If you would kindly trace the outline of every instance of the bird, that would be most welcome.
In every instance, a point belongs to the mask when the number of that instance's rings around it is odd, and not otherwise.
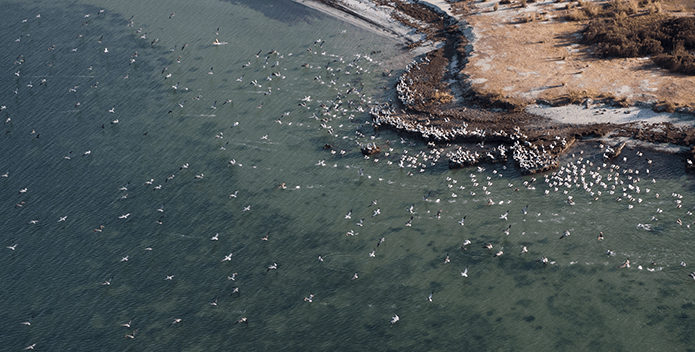
[[[409,221],[407,222],[406,222],[405,226],[409,227],[413,226],[412,225],[413,216],[411,216]]]
[[[235,281],[237,273],[236,272],[234,273],[230,276],[228,276],[228,280]]]
[[[435,290],[433,290],[426,299],[428,300],[426,301],[432,302],[434,291]]]
[[[248,321],[246,317],[244,317],[240,319],[235,322],[235,324],[244,323],[248,324]]]
[[[375,248],[369,253],[369,257],[370,257],[374,258],[375,256]]]
[[[462,226],[464,226],[464,221],[465,223],[466,216],[465,216],[459,221],[457,222]]]
[[[351,278],[351,280],[353,280],[358,279],[358,275],[356,271]]]
[[[503,231],[506,235],[509,235],[510,231],[512,225],[510,223],[507,228]]]
[[[221,260],[222,262],[227,261],[231,261],[231,259],[233,255],[233,253],[230,253],[230,254],[226,256]]]
[[[483,248],[492,249],[493,247],[494,246],[490,243],[485,243],[483,246]]]
[[[125,213],[127,214],[124,214],[120,216],[119,215],[119,219],[127,219],[130,215],[130,213]]]
[[[464,271],[461,272],[461,276],[464,277],[468,277],[468,266],[466,266],[464,270]]]
[[[346,216],[345,214],[345,219],[351,219],[352,212],[352,208],[347,214]]]
[[[523,255],[521,254],[526,253],[528,252],[528,250],[526,246],[522,246],[522,247],[521,251],[519,255]]]
[[[500,219],[509,220],[507,219],[509,212],[509,210],[507,210],[506,213],[505,213],[501,215],[500,214]]]
[[[378,249],[379,245],[385,241],[385,238],[383,237],[378,241],[377,246]]]
[[[161,207],[157,209],[157,211],[162,212],[164,212],[164,202]]]
[[[304,298],[304,301],[312,303],[310,302],[313,302],[314,295],[312,294],[308,295],[310,296]]]
[[[111,285],[111,282],[113,278],[113,275],[112,277],[100,284],[103,286],[107,286]]]
[[[277,268],[277,263],[273,263],[273,264],[268,266],[267,271],[268,273],[271,270],[276,270]]]
[[[209,240],[213,241],[217,241],[219,238],[219,233],[217,233]]]
[[[390,323],[392,325],[399,321],[400,319],[398,315],[395,315],[391,318]]]
[[[463,250],[467,250],[466,246],[471,244],[471,241],[468,239],[466,239],[461,245],[461,249]]]
[[[175,318],[171,324],[171,325],[175,325],[174,324],[182,322],[182,319],[180,318]]]
[[[135,333],[139,331],[137,328],[136,330],[135,330],[130,334],[126,334],[125,337],[133,339],[135,338]]]
[[[210,305],[215,306],[216,306],[218,301],[219,297],[216,297],[211,303],[210,301]]]
[[[628,258],[619,266],[617,267],[620,268],[625,268],[625,267],[629,268],[630,266],[630,259]]]
[[[173,280],[174,276],[175,275],[167,275],[164,280]]]
[[[446,257],[442,264],[445,264],[450,263],[450,257],[448,253],[447,253]]]
[[[130,328],[132,323],[135,318],[131,319],[129,322],[125,323],[119,325],[122,326]]]
[[[24,350],[34,350],[34,348],[36,345],[36,343],[33,344],[24,348]]]
[[[120,261],[122,262],[124,261],[128,261],[129,257],[129,255],[128,255],[124,257],[122,257]]]
[[[498,257],[502,255],[503,255],[503,251],[501,250],[499,251],[492,256],[494,257]]]
[[[7,246],[6,248],[14,251],[16,248],[18,244],[16,242],[15,244],[11,246]]]
[[[600,232],[597,238],[599,240],[603,240],[604,238],[603,232]]]
[[[62,216],[64,217],[60,217],[58,221],[59,222],[61,222],[66,221],[67,217],[68,216]]]
[[[521,211],[523,214],[527,214],[528,207],[528,203]]]
[[[561,239],[569,236],[570,234],[571,233],[567,230],[565,230],[563,234],[560,238]]]
[[[377,208],[374,212],[372,216],[373,217],[374,217],[380,214],[380,208]]]

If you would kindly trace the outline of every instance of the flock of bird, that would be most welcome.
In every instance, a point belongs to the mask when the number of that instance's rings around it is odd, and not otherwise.
[[[334,235],[343,239],[370,233],[374,244],[367,253],[352,253],[363,261],[377,260],[397,235],[377,233],[380,223],[397,219],[407,228],[437,228],[437,222],[449,222],[463,233],[472,234],[466,229],[486,223],[499,228],[499,232],[456,237],[456,254],[450,248],[438,254],[442,265],[457,266],[457,279],[473,281],[480,276],[481,268],[464,261],[474,254],[490,260],[502,260],[512,253],[526,260],[538,262],[538,269],[559,263],[544,253],[544,245],[531,243],[516,228],[527,219],[540,218],[551,210],[536,209],[526,204],[516,204],[510,200],[516,192],[544,195],[563,194],[568,209],[581,199],[591,202],[614,201],[631,209],[661,196],[649,189],[657,181],[649,178],[649,169],[622,168],[619,163],[578,156],[556,170],[527,180],[518,185],[503,176],[507,168],[503,164],[489,173],[482,165],[472,168],[467,180],[457,180],[455,175],[446,176],[445,183],[435,186],[403,208],[386,207],[376,199],[340,214],[336,222],[349,224],[346,232]],[[371,179],[368,169],[380,160],[386,160],[386,168],[405,169],[410,176],[440,167],[445,154],[450,161],[457,148],[429,142],[428,148],[419,148],[418,144],[402,138],[383,142],[368,126],[388,123],[400,130],[432,133],[434,139],[444,141],[461,134],[479,134],[484,132],[467,130],[437,131],[405,123],[390,113],[391,107],[371,111],[374,122],[350,123],[361,118],[373,103],[353,77],[370,72],[365,63],[375,63],[370,56],[358,54],[351,60],[321,52],[326,41],[319,39],[308,46],[304,55],[283,54],[275,50],[261,50],[238,69],[242,72],[236,80],[240,88],[263,94],[267,98],[256,108],[261,109],[275,102],[272,96],[279,93],[271,82],[285,79],[285,66],[293,65],[313,76],[317,87],[328,87],[330,98],[305,95],[280,116],[269,117],[279,124],[287,126],[302,124],[305,118],[318,123],[324,138],[334,141],[323,146],[331,155],[312,166],[318,167],[335,166],[341,159],[360,164],[357,176],[352,169],[350,178]],[[184,161],[170,168],[176,172],[156,175],[141,180],[113,185],[121,200],[131,196],[154,201],[152,196],[180,186],[183,179],[205,185],[210,178],[195,161]],[[104,222],[95,222],[89,230],[95,236],[118,228],[124,223],[146,221],[153,226],[165,225],[164,214],[170,214],[168,203],[157,200],[152,208],[157,216],[146,219],[132,211],[110,214]],[[219,106],[215,100],[210,107],[191,106],[187,101],[203,99],[203,95],[177,81],[170,88],[183,99],[172,107],[165,107],[168,116],[180,109],[216,110],[234,106],[233,99],[228,98]],[[124,253],[117,259],[111,258],[114,273],[93,285],[95,289],[109,290],[119,285],[122,268],[144,253]],[[589,236],[600,242],[614,235],[597,229],[567,229],[547,235],[553,241],[572,241]],[[241,189],[225,195],[239,214],[255,215],[255,203]],[[645,262],[626,256],[617,259],[615,268],[626,269],[633,267],[657,272],[671,263]],[[170,63],[159,71],[163,83],[180,79],[171,73],[169,67],[180,63],[188,44],[184,43],[171,50]],[[282,275],[284,263],[271,258],[247,258],[240,260],[259,261],[258,270],[268,275]],[[675,226],[691,227],[687,217],[693,214],[683,209],[683,194],[671,193],[672,207],[667,212],[681,211]],[[493,219],[478,219],[478,213],[460,214],[461,205],[467,201],[480,203],[474,209],[500,209]],[[148,327],[138,324],[145,319],[135,317],[113,328],[126,329],[125,338],[135,339]],[[233,297],[240,297],[244,272],[231,272],[223,279],[231,284],[226,293]],[[24,198],[32,192],[32,186],[23,186],[16,191],[19,196],[13,208],[25,210],[33,206]],[[635,229],[651,231],[665,210],[655,208],[653,217],[634,225]],[[226,250],[224,256],[209,259],[218,266],[232,264],[244,255]],[[381,153],[357,158],[361,144],[382,143]],[[210,246],[227,247],[231,240],[213,230],[214,235],[204,239]],[[113,54],[105,45],[109,38],[77,34],[76,41],[91,40],[103,45],[103,54]],[[331,253],[306,253],[316,265],[326,265],[331,259]],[[141,28],[133,31],[136,38],[149,42],[149,49],[158,46],[159,38],[148,38]],[[15,61],[15,76],[22,78],[22,66],[31,53],[20,53]],[[64,214],[57,218],[31,220],[29,224],[66,222],[73,214]],[[94,14],[84,15],[81,26],[89,26],[92,21],[108,15],[103,9]],[[345,282],[358,282],[370,273],[357,271],[344,276]],[[300,300],[308,304],[322,299],[320,292],[306,292]],[[206,303],[213,308],[225,306],[228,302],[216,294]],[[12,241],[4,248],[12,253],[22,253],[22,241]],[[186,273],[176,272],[159,277],[158,281],[175,282]],[[596,253],[596,258],[617,257],[616,248],[607,248],[605,252]],[[427,289],[420,299],[427,302],[436,301],[436,291]],[[251,324],[254,318],[241,315],[234,317],[234,324]],[[12,106],[1,105],[7,116],[5,126],[11,129]],[[134,49],[124,65],[138,65],[138,51]],[[187,316],[173,316],[167,325],[186,324]],[[257,236],[258,244],[273,242],[272,233]],[[81,153],[84,158],[97,157],[98,151],[94,148]],[[233,159],[224,162],[230,167],[242,167],[242,162]],[[395,314],[387,320],[392,327],[402,319]],[[119,107],[114,106],[103,113],[119,116]],[[231,139],[221,130],[215,134],[214,139]],[[271,186],[279,193],[289,188],[284,184]],[[268,141],[273,137],[261,132],[258,140]],[[161,250],[154,245],[140,249],[146,252]],[[219,149],[224,153],[231,148],[226,140]],[[61,158],[68,162],[75,158],[71,151]],[[133,78],[137,71],[128,70],[123,79]],[[6,171],[1,179],[13,179],[13,171]],[[70,85],[69,93],[76,93],[80,85]],[[24,94],[24,87],[16,87],[14,94]],[[501,131],[511,139],[524,137]],[[221,75],[211,67],[206,75]],[[73,106],[79,108],[91,102],[81,101]],[[110,125],[121,123],[118,118],[110,118]],[[132,16],[127,22],[128,27],[135,28]],[[65,50],[52,44],[47,50]],[[21,322],[24,326],[34,326],[30,320]],[[39,133],[32,131],[32,138],[39,138]],[[50,77],[42,80],[39,84],[49,83]],[[79,46],[65,52],[78,52]],[[35,342],[24,349],[35,349]],[[399,85],[399,94],[407,90]],[[230,128],[234,129],[240,122],[234,122]],[[688,274],[695,280],[695,271]],[[33,89],[31,80],[26,88]],[[497,148],[503,154],[510,151]],[[92,88],[100,86],[96,80]],[[174,20],[175,12],[168,19]]]

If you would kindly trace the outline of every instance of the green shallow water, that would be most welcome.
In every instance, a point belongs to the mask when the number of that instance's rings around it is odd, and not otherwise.
[[[571,188],[548,186],[542,175],[522,177],[511,163],[449,171],[442,155],[453,146],[441,146],[439,162],[423,161],[423,155],[436,155],[422,141],[382,129],[374,132],[366,112],[375,102],[389,100],[394,77],[383,77],[384,69],[397,69],[410,60],[397,43],[288,1],[138,2],[134,1],[10,2],[3,6],[8,20],[0,24],[4,50],[0,51],[0,104],[5,133],[0,138],[0,171],[9,175],[0,179],[0,293],[0,340],[4,350],[19,350],[34,343],[39,350],[340,350],[687,350],[693,343],[693,244],[693,179],[682,172],[682,159],[672,156],[626,150],[628,160],[602,166],[597,141],[582,142],[562,163],[584,164],[586,182],[595,181],[588,171],[598,172],[608,187],[591,186],[594,197],[570,180]],[[365,159],[358,145],[370,142],[382,145],[383,153]],[[613,194],[609,194],[616,171],[621,174]],[[215,37],[229,44],[212,47]],[[617,268],[629,257],[631,268]],[[245,316],[249,324],[234,324]],[[473,242],[461,251],[464,239]],[[137,329],[134,339],[123,337]],[[551,264],[538,262],[545,255]],[[119,326],[133,319],[130,328]]]

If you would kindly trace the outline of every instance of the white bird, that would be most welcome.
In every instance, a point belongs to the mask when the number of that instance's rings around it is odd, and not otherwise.
[[[431,302],[432,302],[434,290],[429,294],[429,296],[427,298],[428,301]]]
[[[217,233],[212,237],[211,238],[212,241],[217,241],[219,236],[219,233]]]
[[[375,256],[375,249],[372,249],[374,250],[369,253],[369,257],[370,257],[374,258]]]
[[[226,256],[221,260],[222,262],[227,261],[231,261],[231,259],[233,255],[233,253],[230,253],[230,254]]]
[[[173,280],[174,276],[175,275],[167,275],[164,280]]]
[[[400,319],[398,315],[394,315],[391,319],[390,324],[392,325],[399,321]]]
[[[67,216],[62,216],[64,217],[60,217],[58,221],[59,222],[66,221]]]
[[[17,243],[15,243],[15,244],[11,246],[10,246],[5,247],[14,251],[16,249]]]
[[[351,219],[352,211],[351,209],[347,214],[346,216],[345,214],[345,219]]]
[[[500,219],[508,220],[507,217],[509,213],[509,210],[506,210],[508,211],[504,214],[500,215]]]
[[[128,213],[124,214],[120,216],[119,215],[119,219],[127,219],[130,214],[131,213]]]
[[[277,263],[273,263],[272,265],[268,266],[267,271],[267,272],[271,270],[276,270],[277,268]]]
[[[124,261],[128,261],[129,257],[129,255],[128,255],[124,257],[122,257],[120,261],[122,262]]]
[[[464,277],[468,277],[468,266],[466,266],[464,270],[464,271],[461,272],[461,276]]]

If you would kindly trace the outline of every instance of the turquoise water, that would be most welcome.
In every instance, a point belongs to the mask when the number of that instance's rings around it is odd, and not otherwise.
[[[400,44],[288,1],[205,1],[194,2],[79,1],[68,3],[10,1],[3,6],[7,20],[0,24],[4,50],[0,51],[0,101],[4,132],[1,142],[0,215],[0,340],[3,350],[19,350],[35,343],[38,350],[358,350],[686,350],[693,345],[693,244],[693,179],[683,174],[681,159],[637,149],[624,151],[626,159],[602,166],[597,140],[580,144],[562,162],[578,166],[567,186],[550,187],[542,175],[522,177],[511,163],[449,171],[443,156],[453,145],[430,149],[422,141],[386,130],[373,131],[367,112],[374,103],[389,99],[394,78],[381,75],[384,70],[398,69],[410,60]],[[358,145],[373,142],[383,147],[380,155],[364,158]],[[582,164],[586,183],[600,183],[581,189]],[[631,268],[617,268],[629,257]],[[229,44],[212,47],[214,38]],[[423,160],[440,153],[440,161]]]

